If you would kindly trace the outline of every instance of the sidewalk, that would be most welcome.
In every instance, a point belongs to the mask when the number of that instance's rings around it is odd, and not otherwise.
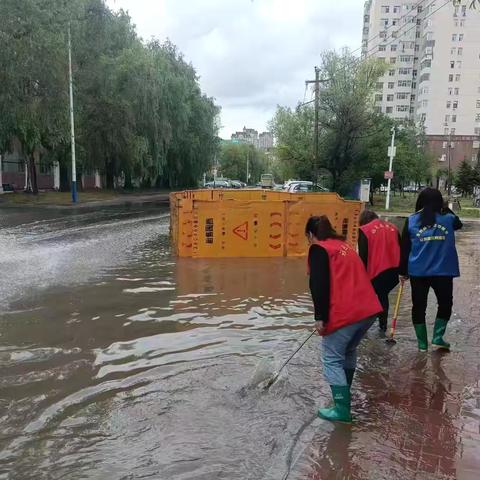
[[[438,480],[475,480],[480,478],[480,228],[475,228],[458,236],[458,241],[462,275],[455,283],[454,312],[445,337],[452,343],[452,352],[418,352],[410,318],[409,285],[403,299],[396,338],[398,344],[390,346],[378,339],[376,329],[372,328],[361,347],[359,373],[354,383],[352,411],[357,420],[350,426],[337,424],[332,427],[323,424],[312,446],[313,455],[305,461],[310,466],[299,475],[290,478],[301,480],[339,479]],[[431,338],[436,307],[435,298],[431,295],[428,313],[428,331]]]

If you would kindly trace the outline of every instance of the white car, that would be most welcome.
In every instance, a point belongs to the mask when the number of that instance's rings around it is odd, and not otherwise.
[[[294,193],[317,192],[328,192],[328,189],[325,188],[319,185],[315,187],[313,183],[314,182],[309,181],[302,181],[304,182],[299,182],[291,184],[288,189],[287,191],[290,193]]]

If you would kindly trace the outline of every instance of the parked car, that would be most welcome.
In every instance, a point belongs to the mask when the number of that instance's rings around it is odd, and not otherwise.
[[[290,193],[295,193],[316,192],[328,192],[328,189],[319,185],[314,185],[313,182],[307,181],[303,182],[292,183],[289,187],[287,191]]]
[[[231,188],[237,189],[241,189],[246,187],[247,186],[245,183],[238,180],[230,180]]]
[[[227,189],[232,188],[230,181],[222,179],[221,180],[217,179],[217,180],[205,183],[205,188],[209,189],[213,189],[217,188],[222,189]]]

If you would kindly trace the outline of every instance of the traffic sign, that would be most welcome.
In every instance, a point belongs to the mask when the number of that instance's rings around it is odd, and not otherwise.
[[[394,172],[392,171],[385,171],[384,174],[384,179],[386,180],[395,178],[394,177]]]

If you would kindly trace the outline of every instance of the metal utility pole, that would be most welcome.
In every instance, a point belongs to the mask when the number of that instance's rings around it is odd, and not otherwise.
[[[71,40],[71,25],[69,22],[68,27],[68,46],[69,68],[69,86],[70,108],[71,137],[72,172],[71,187],[72,198],[72,202],[75,203],[78,201],[77,191],[76,176],[76,164],[75,141],[74,109],[73,96],[73,86],[72,63],[72,56],[71,49],[72,51]]]
[[[319,154],[319,119],[320,97],[320,69],[316,65],[315,70],[315,80],[306,81],[306,85],[314,83],[315,101],[314,99],[315,107],[315,114],[314,137],[314,169],[313,167],[314,189],[318,183],[318,176]]]
[[[385,210],[389,210],[390,205],[391,183],[393,176],[393,161],[396,153],[395,140],[395,127],[392,127],[391,132],[392,130],[391,144],[388,150],[389,158],[390,158],[388,174],[387,194],[386,201]]]
[[[247,155],[246,170],[246,183],[248,186],[249,182],[249,159],[250,153],[251,152],[247,151]]]

